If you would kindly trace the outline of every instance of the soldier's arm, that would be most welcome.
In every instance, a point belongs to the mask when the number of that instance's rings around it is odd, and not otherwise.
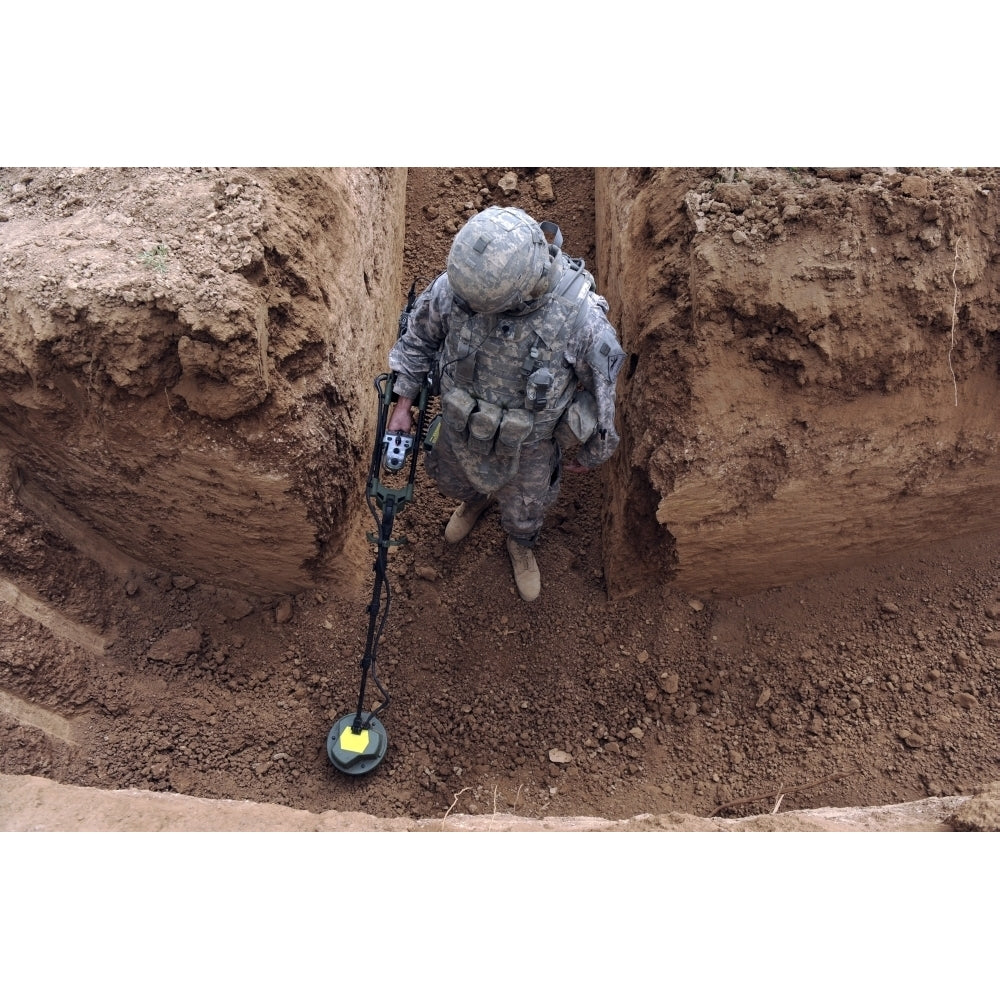
[[[593,469],[607,461],[617,448],[620,439],[615,426],[616,383],[625,355],[620,346],[614,329],[605,317],[604,309],[594,305],[584,326],[585,338],[577,362],[578,373],[583,385],[595,398],[597,410],[597,426],[590,438],[581,444],[574,464],[581,469]],[[603,300],[597,300],[603,307]]]
[[[417,297],[410,312],[406,329],[389,351],[389,366],[396,374],[394,389],[402,402],[405,398],[411,402],[425,383],[436,355],[448,331],[448,318],[453,300],[446,274],[442,274]]]
[[[414,399],[425,383],[435,357],[447,332],[447,318],[450,313],[452,298],[446,275],[442,274],[417,297],[409,314],[407,328],[389,351],[389,367],[395,372],[394,391],[398,397],[386,425],[387,431],[409,433],[412,424],[411,411]]]

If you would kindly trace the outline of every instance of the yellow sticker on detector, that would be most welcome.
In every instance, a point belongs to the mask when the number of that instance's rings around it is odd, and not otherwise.
[[[369,730],[364,729],[359,733],[355,734],[352,728],[348,726],[341,732],[340,741],[341,749],[352,752],[359,753],[363,752],[368,746],[369,742]]]

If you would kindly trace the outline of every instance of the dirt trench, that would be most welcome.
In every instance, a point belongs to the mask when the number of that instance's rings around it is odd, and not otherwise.
[[[231,327],[195,318],[175,371],[161,354],[90,384],[89,355],[61,360],[77,377],[48,385],[8,365],[3,510],[3,636],[0,659],[1,772],[100,790],[129,789],[415,822],[450,816],[628,820],[639,815],[737,818],[789,810],[970,797],[997,776],[997,535],[991,520],[996,441],[982,416],[994,397],[996,373],[990,255],[967,258],[949,244],[955,228],[924,217],[940,201],[939,219],[966,218],[942,171],[812,173],[806,178],[710,170],[596,173],[584,168],[468,168],[408,171],[399,267],[373,227],[357,229],[363,257],[376,263],[359,274],[315,243],[338,219],[303,208],[321,185],[390,206],[398,176],[282,178],[299,209],[268,217],[268,176],[206,171],[204,233],[226,241],[230,269],[202,280],[220,302],[256,287],[257,303],[233,300]],[[456,228],[473,210],[500,201],[560,222],[569,252],[592,262],[631,360],[622,388],[623,446],[611,470],[566,480],[540,550],[544,596],[528,607],[515,595],[498,525],[488,517],[464,545],[451,549],[440,537],[451,506],[422,475],[400,525],[409,542],[391,555],[392,606],[377,670],[391,695],[388,758],[362,780],[334,773],[325,754],[325,733],[356,699],[370,576],[359,490],[375,399],[366,377],[378,370],[396,318],[384,304],[437,273]],[[111,544],[108,521],[80,516],[87,499],[111,496],[88,472],[86,449],[62,467],[29,441],[55,391],[81,402],[103,384],[111,399],[138,372],[150,391],[125,401],[136,435],[167,450],[146,498]],[[883,247],[873,268],[848,234],[830,247],[794,242],[798,220],[845,225],[838,198],[868,188]],[[5,171],[4,264],[13,260],[9,227],[32,232],[31,197],[74,215],[72,178]],[[170,505],[156,511],[157,482],[190,486],[219,481],[219,496],[255,497],[260,523],[192,503],[205,527],[180,538]],[[846,315],[837,294],[860,310],[864,289],[882,276],[925,335],[867,344],[880,322]],[[261,377],[245,366],[224,379],[226,346],[241,339],[260,355],[263,338],[240,319],[262,309],[275,323],[266,348],[282,360],[268,376],[274,402],[255,402]],[[181,315],[158,282],[179,281],[191,268],[156,272],[159,245],[174,265],[202,231],[193,225],[187,241],[135,242],[150,309]],[[89,178],[93,198],[145,190],[165,221],[164,197],[188,181],[152,175]],[[205,443],[202,462],[184,467],[168,451],[179,419]],[[382,340],[372,354],[334,301],[354,295]],[[957,347],[946,358],[950,324],[947,255],[963,294]],[[976,226],[996,225],[989,179],[972,174],[956,179],[989,207]],[[99,423],[88,431],[125,475],[130,443],[100,436]],[[219,559],[246,553],[260,542],[273,557],[249,554],[236,575],[215,572]],[[626,256],[597,235],[617,230],[649,251]],[[689,281],[679,269],[700,235],[707,236]],[[80,262],[77,284],[101,283],[99,266]],[[164,378],[179,388],[169,407],[154,403]],[[767,273],[799,276],[768,291],[758,279]],[[886,362],[885,373],[862,390],[855,379]],[[962,406],[949,409],[948,359]],[[334,337],[322,332],[331,313],[344,325]],[[892,478],[907,447],[909,479]]]

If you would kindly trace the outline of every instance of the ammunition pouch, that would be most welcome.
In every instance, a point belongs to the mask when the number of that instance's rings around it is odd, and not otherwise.
[[[464,434],[470,417],[476,407],[476,400],[467,392],[463,389],[457,387],[452,389],[442,397],[442,411],[445,422],[457,433]]]
[[[495,437],[503,416],[503,410],[498,406],[480,400],[477,409],[468,417],[468,445],[471,451],[480,456],[488,456],[493,450]]]
[[[596,399],[589,391],[580,390],[575,395],[556,427],[554,437],[561,447],[568,448],[585,443],[595,433],[598,423],[598,415]]]
[[[455,386],[442,397],[442,417],[457,458],[471,481],[483,492],[493,492],[517,474],[521,447],[529,437],[534,427],[534,415],[525,409],[506,410],[498,405],[476,399],[463,389]]]
[[[523,409],[504,411],[494,451],[503,459],[515,457],[519,454],[522,445],[533,429],[533,421],[532,414]]]

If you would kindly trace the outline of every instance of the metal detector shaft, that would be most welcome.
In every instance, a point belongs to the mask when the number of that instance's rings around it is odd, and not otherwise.
[[[381,603],[381,593],[386,580],[387,554],[395,512],[395,499],[389,499],[383,509],[384,514],[374,566],[375,576],[371,602],[368,607],[369,619],[365,651],[361,663],[361,683],[356,716],[351,728],[354,733],[360,733],[363,727],[364,705],[368,677],[375,660],[378,630],[377,621]]]

